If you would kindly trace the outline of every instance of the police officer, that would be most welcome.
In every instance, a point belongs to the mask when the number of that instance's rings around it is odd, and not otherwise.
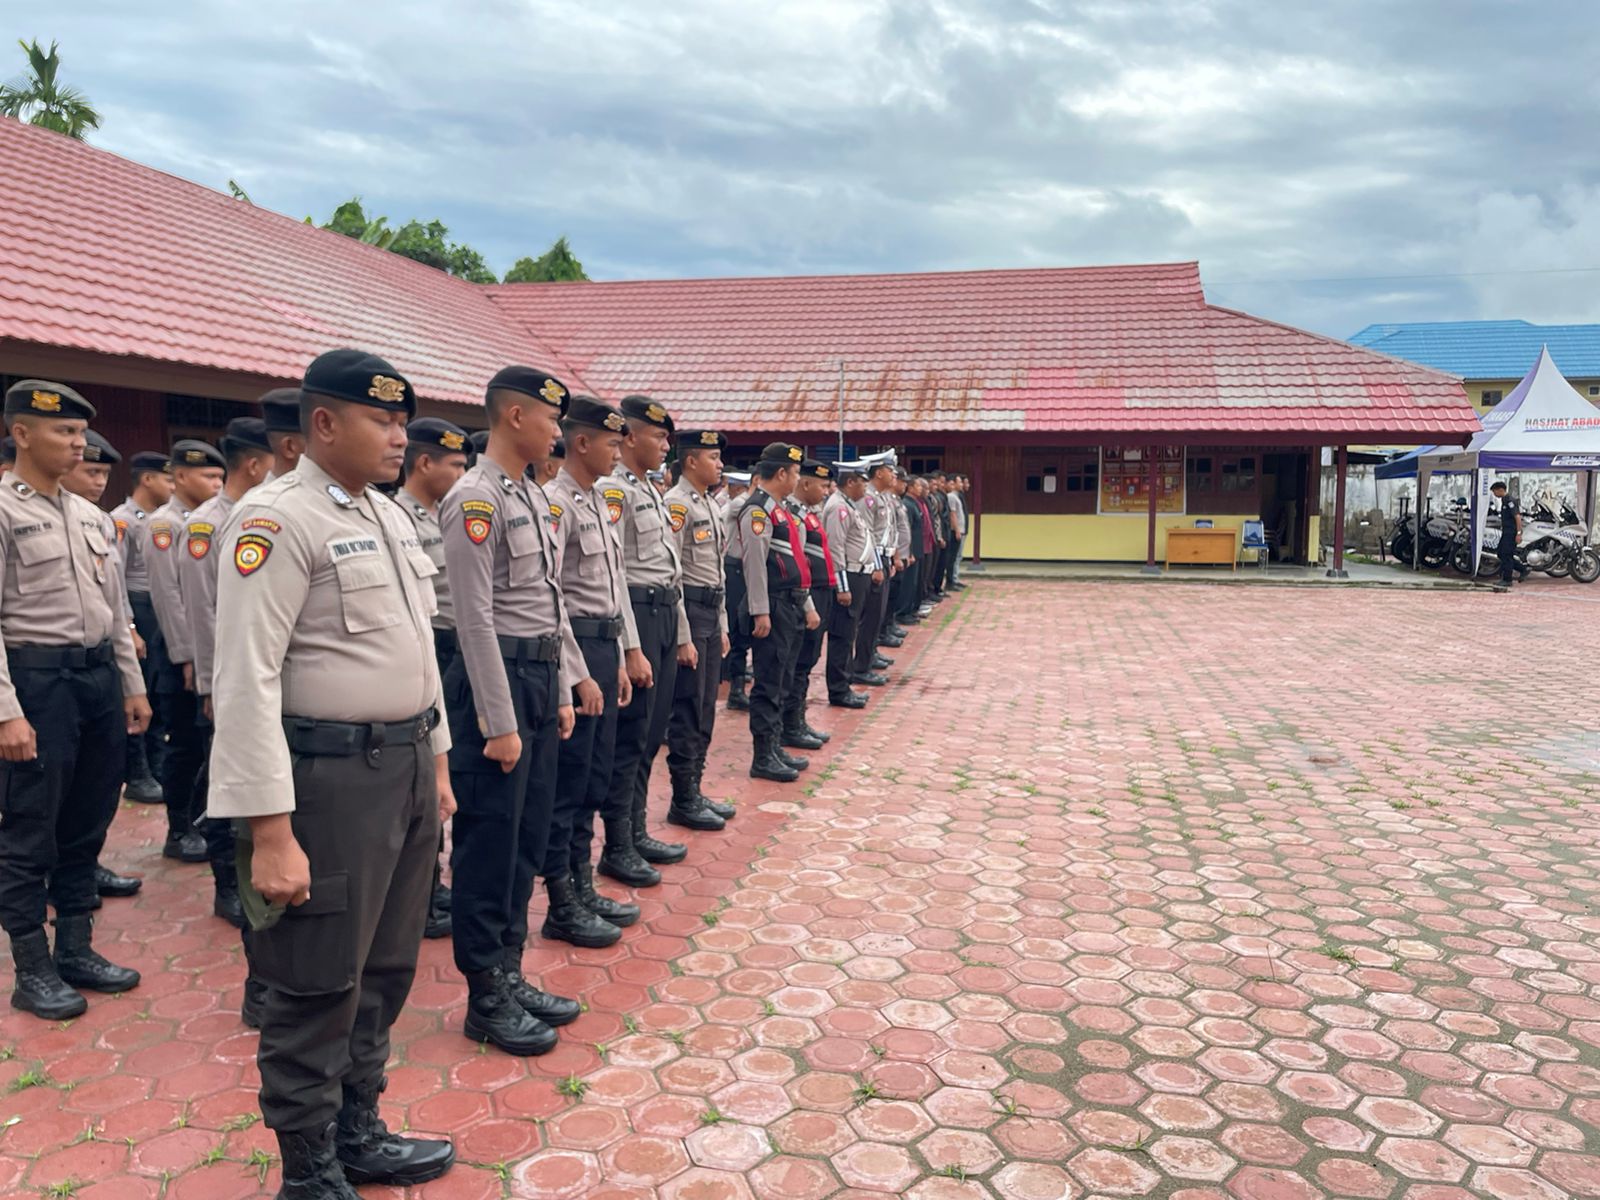
[[[127,593],[136,632],[145,649],[141,665],[152,710],[151,726],[142,734],[128,739],[125,798],[142,803],[159,803],[164,798],[159,779],[165,760],[166,707],[155,692],[155,668],[163,657],[160,630],[151,598],[146,552],[145,523],[150,515],[171,499],[173,488],[168,454],[142,450],[128,459],[133,487],[131,494],[111,511],[124,570]]]
[[[274,460],[272,471],[273,479],[286,474],[296,467],[305,449],[305,438],[300,428],[300,394],[298,388],[279,388],[268,391],[259,400]]]
[[[1501,586],[1508,587],[1512,586],[1514,573],[1519,579],[1526,579],[1530,571],[1516,556],[1521,532],[1521,511],[1519,501],[1510,495],[1505,480],[1496,480],[1490,487],[1492,495],[1499,501],[1500,535],[1497,547]]]
[[[594,949],[612,944],[640,917],[640,907],[603,897],[594,889],[591,859],[594,819],[600,814],[606,833],[602,870],[642,885],[659,881],[659,875],[632,851],[631,810],[622,792],[611,786],[618,709],[631,699],[631,684],[623,665],[624,641],[637,638],[627,592],[621,541],[597,484],[608,477],[619,460],[626,422],[619,410],[588,396],[573,397],[561,425],[567,447],[563,466],[547,490],[569,622],[584,662],[574,696],[577,716],[572,736],[560,744],[549,842],[543,866],[549,903],[542,936]]]
[[[880,644],[899,646],[910,631],[899,621],[910,562],[910,527],[907,509],[903,502],[907,487],[906,471],[897,467],[894,472],[889,504],[892,514],[892,540],[889,550],[893,583],[888,596],[889,603],[882,627],[890,638],[886,644],[880,634]]]
[[[878,636],[888,608],[889,587],[886,580],[870,586],[864,602],[858,628],[855,658],[852,665],[852,682],[882,684],[887,680],[873,674],[873,661],[876,654]],[[886,556],[892,544],[893,530],[891,507],[894,469],[888,462],[878,462],[870,469],[869,482],[862,503],[870,524],[870,534],[881,556]]]
[[[709,493],[722,476],[721,456],[727,442],[721,433],[705,429],[678,435],[679,480],[665,498],[683,569],[684,605],[696,654],[693,666],[679,666],[668,727],[668,769],[672,784],[672,799],[667,820],[692,829],[717,830],[736,815],[733,805],[708,798],[702,788],[707,752],[712,738],[722,664],[729,650],[725,557],[727,536],[722,510]]]
[[[865,496],[865,477],[855,470],[841,473],[835,490],[824,502],[821,516],[824,532],[847,582],[828,619],[825,676],[830,706],[860,709],[866,705],[866,696],[850,687],[851,667],[861,612],[872,586],[884,586],[885,578],[878,550],[859,506]]]
[[[466,471],[468,442],[465,430],[439,418],[423,418],[408,423],[403,486],[396,497],[403,512],[411,519],[420,546],[438,572],[433,578],[437,609],[432,622],[435,656],[442,679],[458,651],[453,609],[445,565],[442,533],[438,518],[438,505]],[[425,936],[431,940],[451,935],[451,890],[442,883],[441,868],[443,844],[436,859]]]
[[[822,462],[806,458],[802,465],[796,489],[787,503],[795,520],[800,523],[809,576],[811,608],[818,620],[813,624],[809,619],[801,633],[792,677],[785,684],[781,745],[804,750],[820,749],[832,736],[809,726],[806,717],[811,672],[821,657],[825,630],[835,604],[848,607],[853,600],[847,574],[842,576],[822,523],[819,511],[833,484],[833,468]]]
[[[92,913],[96,900],[94,868],[118,800],[127,734],[143,732],[149,710],[100,510],[59,486],[84,453],[86,425],[96,410],[72,388],[39,380],[23,380],[6,391],[4,420],[17,446],[17,460],[0,487],[0,634],[6,653],[0,668],[0,922],[10,938],[16,974],[12,1006],[53,1021],[84,1013],[87,1002],[76,988],[115,993],[138,985],[138,972],[109,963],[91,948]],[[44,928],[47,899],[56,909],[57,938],[53,960]]]
[[[195,828],[197,787],[206,749],[194,679],[192,626],[184,607],[178,576],[179,557],[188,552],[183,534],[190,515],[221,489],[226,463],[218,449],[204,442],[185,439],[175,443],[171,457],[174,489],[171,500],[151,515],[145,526],[144,550],[150,578],[152,602],[161,632],[156,688],[168,710],[168,749],[161,782],[168,815],[168,832],[162,853],[166,857],[194,863],[207,861],[207,848],[202,834]]]
[[[274,463],[264,419],[244,417],[229,421],[220,448],[227,472],[222,490],[191,513],[183,531],[183,553],[174,556],[183,611],[189,623],[195,693],[201,703],[197,723],[201,732],[202,764],[208,751],[212,725],[210,701],[216,644],[218,560],[213,548],[229,517],[242,497],[267,478]],[[238,888],[231,824],[211,819],[201,825],[214,878],[213,914],[242,929],[246,925]],[[206,788],[203,770],[196,786],[202,809]]]
[[[696,654],[681,593],[682,570],[676,538],[661,493],[647,476],[663,464],[672,440],[673,420],[663,406],[645,396],[626,396],[619,404],[628,426],[619,465],[601,489],[610,519],[621,531],[636,634],[626,649],[625,661],[633,689],[632,701],[619,712],[612,785],[630,804],[636,852],[649,864],[681,862],[688,851],[684,845],[659,840],[647,834],[647,795],[654,760],[665,737],[679,665],[694,666]]]
[[[568,1023],[580,1013],[576,1002],[544,993],[526,981],[521,971],[534,878],[544,861],[554,796],[558,741],[571,735],[575,717],[571,691],[587,674],[566,615],[548,503],[543,492],[525,477],[527,466],[545,461],[556,438],[568,391],[558,380],[532,368],[516,366],[501,370],[487,385],[486,409],[491,425],[485,448],[441,505],[440,520],[457,626],[458,652],[445,680],[453,739],[450,766],[460,807],[453,824],[453,955],[470,988],[464,1035],[517,1055],[543,1054],[555,1046],[554,1026]]]
[[[809,594],[809,574],[799,529],[781,503],[794,491],[804,456],[800,447],[774,442],[764,448],[755,470],[752,489],[739,505],[735,531],[726,556],[729,578],[741,577],[746,591],[741,618],[749,623],[755,679],[750,694],[750,724],[753,746],[751,777],[791,783],[809,763],[805,758],[786,754],[780,744],[785,680],[792,673],[801,630],[816,619]]]
[[[251,958],[267,989],[258,1054],[261,1114],[279,1139],[286,1197],[296,1200],[357,1200],[350,1183],[416,1184],[443,1174],[455,1159],[451,1143],[391,1135],[378,1114],[391,1027],[412,986],[440,822],[454,806],[444,759],[450,736],[439,722],[440,684],[431,651],[432,565],[416,545],[404,515],[372,486],[399,475],[406,420],[416,405],[411,387],[385,360],[357,350],[335,350],[312,361],[304,376],[302,408],[308,448],[295,469],[241,498],[218,544],[218,632],[212,697],[215,715],[208,816],[236,820],[244,840],[239,861],[252,911]]]
[[[724,660],[722,675],[729,683],[727,706],[732,711],[749,711],[748,686],[750,654],[748,623],[735,616],[746,608],[743,575],[727,574],[725,610],[729,616],[729,650]],[[751,474],[730,472],[726,476],[726,487],[721,510],[726,544],[732,540],[743,499],[749,493]]]

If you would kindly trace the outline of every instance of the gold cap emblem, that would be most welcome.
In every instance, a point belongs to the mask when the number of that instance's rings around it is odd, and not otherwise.
[[[615,432],[622,432],[626,427],[626,421],[619,413],[611,412],[606,415],[604,422],[604,427],[608,430]]]
[[[703,431],[700,436],[701,445],[712,446],[717,445],[720,439],[719,434],[713,431]]]
[[[206,454],[202,451],[194,449],[184,451],[184,462],[191,464],[202,464],[206,462],[207,458]]]
[[[553,379],[547,379],[540,389],[540,394],[549,404],[558,406],[567,395],[567,390]]]
[[[450,431],[444,431],[440,436],[441,445],[447,450],[460,451],[464,449],[466,438],[461,434]]]
[[[42,412],[61,412],[61,398],[60,393],[40,391],[35,390],[31,395],[31,406],[34,410]]]
[[[788,449],[788,456],[791,461],[796,463],[801,462],[803,458],[803,454],[800,448],[792,446]]]
[[[383,403],[403,403],[405,394],[405,385],[402,380],[383,375],[374,375],[368,392],[369,396]]]
[[[826,479],[830,473],[829,467],[825,465],[819,465],[817,468],[817,477]]]

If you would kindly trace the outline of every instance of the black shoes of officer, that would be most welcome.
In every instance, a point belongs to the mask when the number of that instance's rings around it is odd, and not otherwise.
[[[10,939],[15,968],[15,982],[11,1000],[13,1007],[47,1020],[59,1021],[81,1016],[87,1009],[86,998],[62,980],[52,957],[46,933],[41,927],[24,935],[13,934]]]
[[[824,744],[822,740],[812,735],[803,724],[798,726],[791,725],[784,728],[781,738],[781,746],[805,750],[816,750],[821,748]]]
[[[432,940],[451,936],[452,931],[451,898],[449,889],[437,884],[432,891],[423,933],[424,938]]]
[[[727,822],[732,821],[736,815],[736,807],[731,803],[714,800],[704,793],[701,786],[703,775],[704,765],[702,762],[695,770],[693,778],[693,788],[699,804]]]
[[[226,883],[219,879],[216,883],[214,893],[213,914],[239,929],[244,929],[247,923],[237,885],[234,881]]]
[[[750,703],[743,679],[735,679],[730,682],[730,688],[726,706],[729,710],[749,712]]]
[[[123,898],[135,895],[142,888],[142,879],[135,877],[118,875],[107,868],[97,865],[95,869],[94,880],[97,895],[103,897]]]
[[[606,948],[621,938],[621,931],[617,926],[599,917],[581,902],[570,874],[546,878],[547,912],[541,931],[543,938],[563,941],[582,948]]]
[[[497,965],[486,971],[466,974],[469,996],[463,1031],[465,1036],[481,1043],[489,1043],[512,1055],[522,1057],[544,1054],[555,1047],[558,1039],[554,1029],[525,1010],[512,993],[510,983],[504,969]]]
[[[598,866],[598,873],[631,887],[651,887],[661,883],[661,874],[641,858],[635,846],[631,818],[605,820],[605,840]]]
[[[593,869],[588,862],[572,868],[572,878],[579,901],[591,912],[619,928],[631,926],[639,920],[642,911],[638,905],[614,900],[597,892],[594,885]]]
[[[780,742],[775,745],[774,751],[778,758],[792,769],[796,771],[803,771],[809,767],[809,759],[802,756],[789,753]]]
[[[755,742],[753,758],[749,773],[752,778],[765,779],[780,782],[792,782],[798,780],[798,771],[780,756],[776,741],[768,739],[760,739]]]
[[[725,828],[725,821],[701,803],[698,795],[688,779],[681,777],[673,781],[673,792],[666,820],[670,824],[699,831],[720,831]]]
[[[852,709],[859,709],[867,706],[867,698],[865,694],[852,691],[842,696],[830,697],[828,702],[830,706]]]
[[[507,947],[502,966],[507,989],[512,999],[533,1018],[551,1027],[563,1026],[571,1023],[582,1013],[582,1007],[577,1001],[544,992],[527,981],[521,971],[521,950]]]
[[[336,1122],[335,1147],[336,1158],[350,1184],[374,1183],[401,1186],[420,1184],[441,1177],[455,1162],[455,1149],[449,1141],[403,1137],[389,1131],[378,1110],[378,1097],[387,1084],[385,1079],[361,1085],[342,1087],[343,1103]]]
[[[871,662],[872,669],[876,671],[882,671],[893,665],[894,660],[887,657],[881,654],[875,654]]]
[[[886,635],[892,638],[899,639],[902,643],[909,633],[909,630],[898,624],[899,623],[895,623],[888,626],[884,631]]]
[[[204,837],[196,830],[190,829],[180,834],[169,832],[162,851],[164,857],[188,863],[199,863],[208,861],[208,854]]]
[[[264,1018],[267,995],[266,985],[252,975],[247,974],[245,981],[243,998],[241,1004],[241,1020],[248,1028],[261,1029]]]
[[[118,993],[130,990],[140,983],[138,971],[111,963],[92,949],[92,916],[87,913],[57,916],[56,921],[57,933],[55,951],[56,972],[64,983],[76,988],[105,993]]]
[[[282,1163],[282,1185],[276,1200],[361,1200],[346,1178],[335,1149],[336,1122],[329,1122],[325,1127],[299,1132],[278,1131],[277,1135]]]
[[[855,673],[851,678],[852,683],[868,686],[885,686],[888,682],[888,677],[874,672]]]
[[[632,814],[633,844],[638,856],[650,864],[670,864],[682,861],[687,855],[687,848],[684,844],[666,842],[651,836],[647,833],[645,805],[639,801]]]
[[[149,774],[126,781],[123,791],[124,798],[130,801],[147,804],[161,803],[164,799],[164,793],[160,784],[153,776]]]

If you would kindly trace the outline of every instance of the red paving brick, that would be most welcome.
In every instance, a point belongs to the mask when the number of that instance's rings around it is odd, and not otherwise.
[[[1512,596],[981,581],[898,651],[893,683],[862,714],[812,711],[836,736],[798,789],[748,782],[743,735],[726,716],[708,781],[742,805],[727,834],[692,836],[692,862],[642,897],[643,921],[607,952],[534,946],[529,973],[588,1003],[554,1055],[525,1062],[479,1051],[459,1036],[463,991],[444,943],[425,943],[413,1002],[399,1022],[384,1112],[393,1125],[454,1136],[462,1164],[415,1200],[545,1197],[798,1200],[882,1196],[1054,1200],[1151,1195],[1189,1200],[1541,1198],[1600,1196],[1600,932],[1594,814],[1600,756],[1591,721],[1600,693],[1566,651],[1591,611],[1581,593]],[[99,933],[111,955],[144,971],[144,986],[57,1027],[8,1011],[0,1020],[0,1194],[27,1195],[72,1182],[83,1200],[251,1200],[273,1193],[272,1137],[258,1125],[253,1035],[237,1024],[241,970],[236,938],[209,915],[204,871],[161,861],[157,811],[125,806],[106,859],[148,878],[139,899],[107,902]]]

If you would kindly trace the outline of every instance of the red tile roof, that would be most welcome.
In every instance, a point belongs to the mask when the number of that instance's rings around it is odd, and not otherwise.
[[[481,404],[484,384],[499,368],[515,360],[565,376],[564,364],[474,285],[411,260],[352,241],[50,132],[0,118],[0,177],[8,181],[0,205],[0,338],[297,382],[310,359],[330,348],[351,344],[389,358],[423,395],[439,400]]]
[[[337,345],[357,345],[389,358],[430,399],[478,404],[486,378],[506,362],[524,361],[607,397],[648,391],[686,420],[744,433],[815,433],[835,428],[841,359],[848,427],[857,434],[1170,432],[1299,434],[1444,442],[1463,438],[1479,426],[1457,378],[1205,303],[1196,264],[865,276],[510,285],[484,288],[45,131],[0,118],[0,177],[11,181],[0,199],[0,347],[18,342],[293,382],[313,355]]]

